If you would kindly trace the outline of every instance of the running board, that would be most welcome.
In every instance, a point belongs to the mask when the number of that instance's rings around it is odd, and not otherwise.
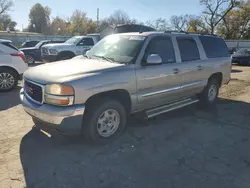
[[[147,118],[151,118],[153,117],[161,114],[164,113],[177,109],[193,104],[198,102],[200,100],[196,99],[188,98],[190,99],[187,99],[173,103],[166,105],[154,108],[146,111],[146,116]]]

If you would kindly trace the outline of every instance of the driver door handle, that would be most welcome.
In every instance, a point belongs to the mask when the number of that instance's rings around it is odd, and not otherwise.
[[[175,68],[174,70],[173,68],[173,74],[178,74],[179,73],[179,69]]]

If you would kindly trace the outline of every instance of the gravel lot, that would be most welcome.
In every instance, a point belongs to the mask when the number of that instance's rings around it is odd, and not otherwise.
[[[57,187],[108,188],[121,188],[125,187],[138,188],[228,188],[245,188],[250,186],[250,152],[249,148],[250,142],[250,67],[234,66],[232,72],[232,81],[221,89],[220,98],[216,108],[204,110],[196,105],[172,112],[144,122],[130,118],[129,126],[123,136],[110,145],[100,147],[87,145],[81,138],[67,137],[54,133],[49,137],[43,133],[32,129],[33,123],[30,118],[23,110],[19,100],[19,88],[12,92],[0,94],[0,188],[14,187],[45,188]]]

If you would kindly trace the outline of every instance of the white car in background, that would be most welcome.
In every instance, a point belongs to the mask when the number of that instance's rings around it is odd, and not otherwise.
[[[10,40],[6,40],[0,39],[0,92],[3,91],[9,91],[13,89],[17,86],[19,80],[23,79],[22,78],[23,73],[28,69],[28,65],[27,65],[24,53],[22,52],[12,45],[12,43]]]

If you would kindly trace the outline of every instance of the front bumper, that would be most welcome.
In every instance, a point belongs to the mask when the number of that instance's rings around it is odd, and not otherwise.
[[[57,55],[48,55],[42,54],[41,59],[46,62],[52,62],[57,61]]]
[[[51,128],[55,129],[66,134],[80,134],[81,132],[82,122],[85,109],[85,105],[77,105],[65,107],[55,106],[46,104],[38,105],[32,102],[26,97],[24,92],[22,88],[20,92],[20,97],[24,110],[30,115],[42,123],[47,125]]]

